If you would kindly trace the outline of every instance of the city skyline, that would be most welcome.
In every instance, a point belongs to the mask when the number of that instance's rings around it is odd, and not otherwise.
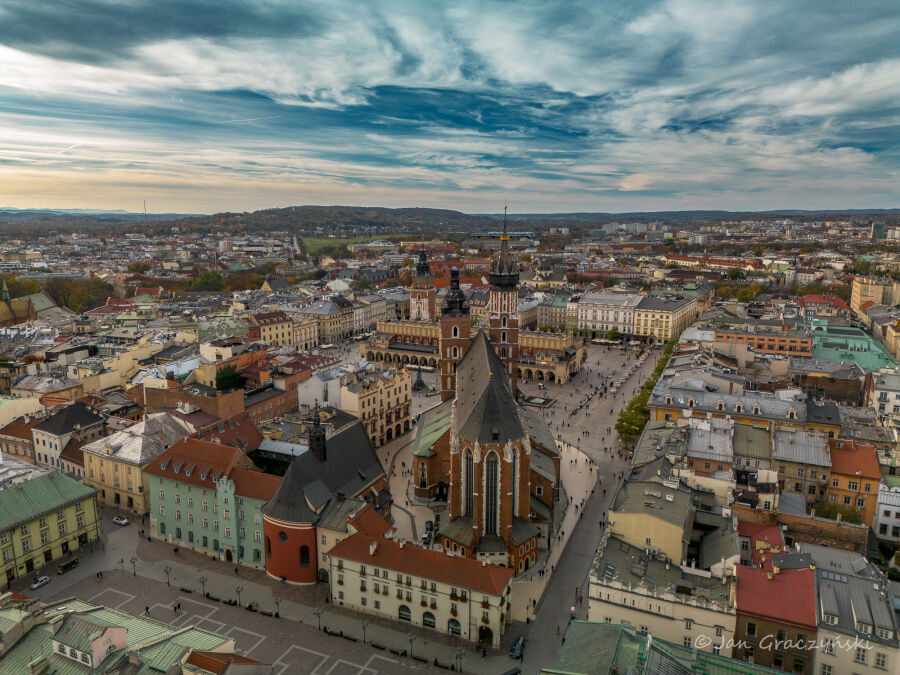
[[[889,208],[899,206],[900,50],[896,44],[900,18],[894,3],[706,3],[682,1],[645,3],[459,3],[425,8],[414,3],[156,3],[115,7],[87,0],[64,6],[10,2],[0,14],[0,206],[20,208],[77,208],[141,210],[145,199],[151,211],[202,213],[315,203],[450,208],[471,212],[496,212],[505,197],[515,212]]]

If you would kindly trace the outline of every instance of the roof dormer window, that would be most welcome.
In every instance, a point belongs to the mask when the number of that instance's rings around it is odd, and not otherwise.
[[[688,401],[688,407],[690,408],[694,408],[696,404],[694,399],[692,398],[691,397]]]
[[[792,409],[790,409],[787,415],[788,419],[796,419],[796,411]]]
[[[718,411],[725,411],[726,409],[725,403],[723,401],[719,401],[716,406]]]
[[[759,406],[754,406],[752,410],[752,413],[755,415],[759,415],[761,414],[761,410]]]

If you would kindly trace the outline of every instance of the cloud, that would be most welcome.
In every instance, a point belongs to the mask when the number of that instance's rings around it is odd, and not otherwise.
[[[142,189],[171,190],[174,210],[207,211],[265,206],[259,199],[319,201],[309,190],[362,203],[433,204],[479,210],[519,190],[532,211],[694,207],[736,208],[896,206],[900,161],[900,14],[890,2],[848,3],[672,0],[620,3],[585,0],[462,1],[451,4],[402,1],[308,3],[242,0],[110,3],[99,0],[75,0],[61,5],[10,0],[0,7],[0,204],[23,205],[36,191],[22,186],[22,174],[52,196],[54,181],[79,199],[76,205],[122,207]]]

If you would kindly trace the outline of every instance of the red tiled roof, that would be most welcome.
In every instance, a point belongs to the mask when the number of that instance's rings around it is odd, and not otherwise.
[[[395,530],[370,504],[366,504],[361,508],[347,521],[359,532],[368,535],[378,537],[382,537],[387,533]]]
[[[781,570],[769,579],[767,570],[737,565],[735,569],[736,575],[736,606],[738,613],[749,614],[778,622],[808,627],[815,630],[817,624],[814,573],[812,569],[791,569]]]
[[[850,308],[844,300],[835,295],[808,294],[798,298],[798,303],[802,305],[812,304],[829,305],[838,310],[849,310]]]
[[[222,653],[193,651],[185,662],[205,671],[217,675],[224,673],[229,664],[240,665],[265,665],[260,662],[235,653]]]
[[[274,495],[282,481],[282,477],[266,474],[257,470],[233,468],[228,477],[235,483],[235,493],[240,496],[263,501],[269,501]]]
[[[180,440],[144,468],[145,472],[161,477],[211,489],[215,488],[214,478],[226,475],[233,466],[240,465],[249,467],[253,465],[239,449],[224,445],[199,440],[191,436]]]
[[[31,430],[34,426],[43,421],[42,419],[34,417],[29,417],[27,423],[25,416],[11,422],[0,430],[0,435],[11,436],[32,442],[32,435]]]
[[[759,566],[768,571],[771,567],[772,548],[777,547],[782,553],[785,545],[782,528],[778,524],[758,523],[747,521],[738,521],[738,536],[750,538],[751,558],[755,566]],[[764,548],[758,548],[757,542],[764,543]]]
[[[60,460],[64,460],[79,466],[84,466],[84,461],[82,447],[83,443],[73,438],[68,443],[60,455]]]
[[[409,544],[403,545],[394,540],[357,533],[336,544],[328,553],[333,556],[441,582],[464,589],[495,595],[501,594],[513,575],[512,568],[493,565],[485,565],[473,559],[446,555],[440,552]],[[370,553],[370,547],[373,542],[376,546],[374,553]]]
[[[263,439],[262,435],[250,419],[246,412],[243,412],[222,420],[217,419],[212,423],[198,427],[198,431],[191,436],[198,438],[202,436],[202,440],[238,448],[246,453],[258,448]]]
[[[879,464],[876,456],[875,447],[871,444],[848,439],[829,439],[831,462],[831,472],[847,476],[857,475],[861,477],[879,481],[881,476]]]

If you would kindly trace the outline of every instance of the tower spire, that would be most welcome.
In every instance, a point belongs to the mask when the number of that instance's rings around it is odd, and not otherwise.
[[[3,300],[6,304],[10,302],[10,295],[7,284],[6,279],[3,280],[2,291]]]

